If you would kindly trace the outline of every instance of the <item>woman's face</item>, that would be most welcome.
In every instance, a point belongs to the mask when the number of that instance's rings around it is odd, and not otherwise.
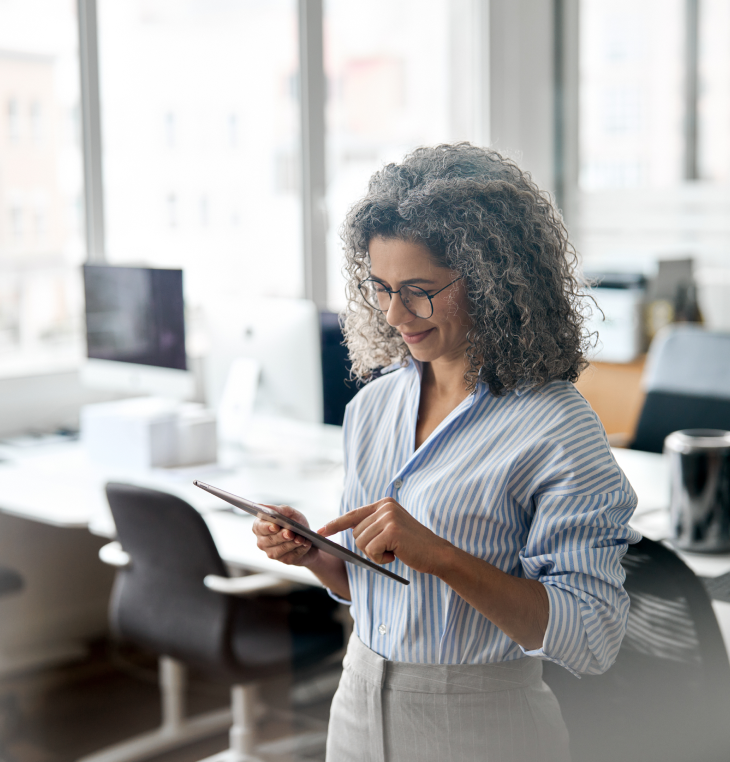
[[[386,316],[387,322],[402,335],[414,358],[423,362],[462,362],[468,345],[466,336],[471,324],[463,280],[458,280],[433,297],[433,315],[427,319],[417,317],[406,309],[398,295],[393,295]],[[393,292],[405,285],[419,286],[429,294],[437,292],[459,277],[457,272],[438,265],[428,248],[421,244],[392,238],[375,237],[370,241],[368,249],[371,265],[371,278],[378,281]]]

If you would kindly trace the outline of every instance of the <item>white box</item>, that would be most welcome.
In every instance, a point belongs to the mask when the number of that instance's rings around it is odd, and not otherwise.
[[[214,412],[197,403],[184,403],[179,406],[177,426],[177,456],[175,465],[184,466],[215,462],[217,458],[217,424]]]
[[[138,470],[185,465],[215,461],[217,456],[216,427],[214,414],[196,403],[181,403],[163,398],[145,397],[83,406],[80,415],[80,436],[89,457],[93,462],[120,469]]]

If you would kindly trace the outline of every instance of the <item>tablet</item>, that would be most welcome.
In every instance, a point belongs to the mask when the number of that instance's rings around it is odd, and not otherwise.
[[[408,580],[357,554],[278,512],[274,509],[251,501],[195,479],[192,484],[229,503],[238,510],[288,529],[311,541],[315,547],[344,561],[358,565],[402,583],[408,585]]]

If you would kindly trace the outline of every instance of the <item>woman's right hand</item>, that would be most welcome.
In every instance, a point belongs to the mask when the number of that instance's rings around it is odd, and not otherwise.
[[[271,522],[257,518],[253,525],[253,531],[257,538],[257,546],[271,559],[279,561],[285,564],[309,567],[317,560],[320,552],[317,548],[313,547],[311,541],[296,534],[291,529],[283,528]],[[305,526],[309,526],[305,517],[295,509],[285,506],[267,506],[275,509],[283,515]]]

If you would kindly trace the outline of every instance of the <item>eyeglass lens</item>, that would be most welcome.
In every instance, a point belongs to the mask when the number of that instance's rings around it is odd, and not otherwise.
[[[410,286],[403,286],[399,291],[402,302],[405,308],[418,317],[427,318],[432,315],[432,305],[426,292],[418,287]],[[392,299],[391,292],[380,284],[372,281],[366,281],[362,284],[365,298],[372,307],[384,312],[388,311]]]

